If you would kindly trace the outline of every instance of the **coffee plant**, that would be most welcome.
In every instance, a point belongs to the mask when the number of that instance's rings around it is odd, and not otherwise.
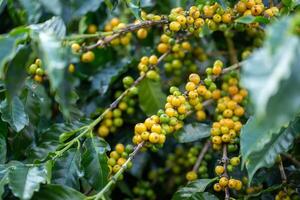
[[[52,1],[38,0],[0,0],[0,199],[43,200],[107,200],[111,199],[164,200],[216,200],[221,199],[252,200],[300,200],[300,0],[208,0],[166,0],[162,1],[148,0],[56,0]]]

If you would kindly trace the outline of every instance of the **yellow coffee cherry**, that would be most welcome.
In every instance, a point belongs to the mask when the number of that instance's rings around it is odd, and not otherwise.
[[[165,43],[160,43],[157,47],[157,51],[160,53],[166,53],[168,51],[169,47],[169,45]]]
[[[116,165],[114,166],[113,167],[113,173],[117,173],[121,168],[121,166],[120,165]]]
[[[215,173],[220,176],[221,175],[225,172],[223,171],[225,171],[223,166],[219,165],[215,167]]]
[[[148,33],[148,31],[144,28],[142,28],[138,30],[137,33],[137,37],[140,39],[145,39],[147,37]]]
[[[193,82],[187,82],[187,83],[185,87],[186,90],[188,91],[192,91],[196,89],[196,84]]]
[[[235,189],[236,190],[238,191],[242,189],[242,182],[240,180],[236,180],[236,184]]]
[[[85,63],[89,63],[94,61],[95,57],[95,55],[92,51],[88,51],[84,53],[83,53],[81,57],[81,61]]]
[[[112,18],[110,22],[111,26],[115,27],[116,26],[120,23],[120,20],[117,18]]]
[[[156,55],[153,55],[149,57],[149,64],[154,65],[156,65],[158,63],[158,59]]]
[[[228,182],[228,187],[232,189],[235,189],[237,184],[237,181],[234,179],[230,179]]]
[[[74,53],[78,53],[80,51],[81,47],[78,43],[73,43],[71,46],[72,52]]]
[[[147,129],[146,125],[143,123],[139,123],[135,125],[135,132],[136,134],[140,134],[146,131]]]
[[[158,133],[152,132],[151,134],[150,132],[149,139],[150,142],[156,144],[154,143],[158,143],[160,138]]]
[[[222,144],[222,138],[219,136],[213,136],[212,138],[212,142],[215,144]]]
[[[220,192],[222,190],[222,186],[218,183],[215,183],[213,187],[216,192]]]
[[[200,110],[196,112],[196,117],[198,121],[204,121],[206,118],[206,113],[202,110]]]
[[[186,174],[186,178],[188,181],[192,181],[197,179],[197,173],[194,171],[190,171]]]
[[[198,84],[200,83],[200,76],[197,74],[193,73],[189,75],[189,81],[192,82],[197,85]]]
[[[222,140],[225,144],[226,143],[230,142],[231,138],[229,134],[226,134],[222,135]]]
[[[226,13],[222,15],[222,21],[225,23],[230,23],[232,18],[231,14],[230,13]]]
[[[186,17],[183,15],[178,15],[176,18],[177,22],[181,23],[179,24],[181,25],[185,25],[186,23]]]
[[[43,66],[42,65],[42,63],[41,59],[37,58],[35,61],[35,64],[39,67]],[[80,50],[80,45],[79,48]]]
[[[236,5],[235,7],[237,12],[240,12],[238,13],[242,14],[246,11],[247,7],[245,2],[241,1],[239,1]]]
[[[91,34],[93,34],[97,32],[97,26],[94,24],[90,24],[88,27],[88,28],[87,32]]]
[[[171,31],[178,32],[180,30],[181,26],[181,24],[179,22],[175,21],[174,21],[170,23],[169,27]]]
[[[142,142],[142,139],[140,135],[137,135],[133,136],[132,142],[135,144],[138,144]]]
[[[229,182],[227,177],[221,177],[219,181],[220,186],[222,187],[226,187],[228,185],[228,181]]]
[[[154,132],[159,134],[160,132],[161,134],[161,126],[158,124],[153,124],[151,128],[151,132]]]
[[[126,159],[121,157],[121,159],[120,157],[117,161],[117,164],[121,166],[126,162]]]
[[[125,149],[124,145],[119,143],[119,144],[116,145],[115,149],[117,153],[122,154],[123,153]]]
[[[147,118],[144,123],[144,124],[148,130],[151,130],[151,128],[155,123],[155,121],[153,119],[149,118]]]
[[[164,144],[166,139],[166,136],[162,134],[159,134],[159,139],[158,143],[160,144]]]
[[[141,138],[145,141],[147,141],[149,138],[150,133],[147,131],[146,131],[141,134]]]
[[[118,153],[116,151],[112,151],[110,154],[110,157],[115,159],[116,160],[120,157]]]
[[[222,21],[222,19],[221,15],[217,14],[216,13],[213,17],[213,21],[217,23],[218,23]]]
[[[99,125],[98,132],[99,136],[104,137],[106,137],[109,133],[109,129],[105,126],[101,125],[100,127]]]

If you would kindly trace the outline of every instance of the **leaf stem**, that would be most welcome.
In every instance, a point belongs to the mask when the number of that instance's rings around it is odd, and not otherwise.
[[[292,155],[285,153],[284,153],[281,155],[289,160],[298,167],[300,167],[300,161],[299,161],[296,159],[292,157]]]
[[[93,196],[87,197],[86,200],[94,199],[95,200],[99,200],[99,199],[104,197],[105,193],[109,190],[111,186],[115,184],[119,178],[127,168],[129,163],[133,160],[134,156],[138,153],[143,146],[144,145],[144,141],[136,146],[134,150],[129,156],[125,163],[121,166],[120,170],[114,175],[106,185],[100,192]]]
[[[286,176],[283,164],[281,157],[282,156],[278,156],[280,157],[279,164],[278,165],[282,181],[283,184],[286,184],[287,182],[287,176]]]

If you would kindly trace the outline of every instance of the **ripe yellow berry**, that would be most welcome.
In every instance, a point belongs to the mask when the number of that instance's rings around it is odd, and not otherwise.
[[[147,37],[148,33],[148,31],[146,29],[142,28],[138,30],[137,33],[137,37],[140,39],[145,39]]]
[[[150,133],[147,131],[146,131],[141,134],[141,138],[145,141],[147,141],[149,138]]]
[[[35,75],[34,78],[35,81],[39,83],[41,83],[43,81],[43,77],[39,75]]]
[[[119,144],[116,145],[115,149],[117,153],[122,154],[123,153],[125,149],[124,145],[119,143]]]
[[[157,47],[157,51],[160,53],[166,53],[168,51],[169,47],[169,45],[165,43],[160,43]]]
[[[230,142],[231,138],[229,134],[226,134],[222,135],[222,140],[225,144],[226,143]]]
[[[109,134],[109,130],[106,126],[102,125],[100,127],[99,125],[98,132],[99,136],[104,137],[105,137]]]
[[[181,25],[185,25],[186,23],[186,17],[183,15],[178,15],[176,18],[177,22],[181,23],[179,24]]]
[[[215,167],[215,173],[220,176],[221,175],[225,172],[223,171],[225,171],[223,166],[222,166],[219,165]]]
[[[234,166],[236,166],[240,164],[240,158],[238,157],[232,157],[230,160],[230,164]]]
[[[198,121],[204,121],[206,118],[206,113],[202,110],[200,110],[196,112],[196,117]]]
[[[152,132],[149,136],[149,140],[151,143],[155,143],[154,144],[159,142],[160,137],[158,133]]]
[[[97,26],[94,24],[90,24],[88,27],[88,31],[87,29],[88,33],[93,34],[97,32]]]
[[[222,187],[226,187],[228,185],[228,181],[229,182],[227,177],[221,177],[219,181],[220,186]]]
[[[135,125],[135,134],[140,134],[146,131],[147,129],[146,125],[143,123],[139,123]]]
[[[213,17],[213,21],[217,23],[221,22],[222,21],[222,17],[218,14],[215,14]]]
[[[150,56],[149,60],[149,64],[154,65],[156,65],[158,63],[158,59],[156,55],[151,55],[153,56]]]
[[[193,73],[189,75],[189,81],[193,82],[195,84],[199,84],[200,82],[200,76],[197,74]]]
[[[39,67],[43,66],[42,65],[42,63],[41,58],[40,60],[39,58],[35,60],[35,64]],[[80,46],[79,47],[80,49]]]
[[[120,157],[118,153],[116,151],[112,151],[110,154],[110,157],[116,160]]]
[[[222,144],[222,138],[219,136],[213,136],[212,141],[214,144]]]
[[[232,189],[235,189],[237,184],[237,181],[234,179],[230,179],[228,182],[228,187]]]
[[[219,183],[215,183],[213,187],[216,192],[220,192],[222,189],[221,185]]]
[[[219,76],[222,72],[222,67],[218,66],[214,66],[212,69],[213,74],[217,76]]]
[[[192,91],[196,89],[196,86],[194,82],[187,82],[187,83],[185,87],[186,90],[188,91]]]
[[[147,118],[144,123],[144,125],[148,128],[146,129],[151,130],[151,128],[155,123],[155,121],[153,119],[149,118]]]
[[[158,124],[153,124],[151,128],[151,132],[154,132],[159,134],[160,132],[161,134],[161,126]]]
[[[238,191],[242,189],[242,182],[240,180],[236,180],[236,185],[235,189]]]
[[[159,135],[159,139],[158,143],[160,144],[164,144],[166,139],[166,136],[162,134]]]
[[[94,61],[95,57],[95,55],[92,51],[88,51],[84,53],[83,53],[81,57],[81,61],[85,63],[89,63],[93,61]]]
[[[226,13],[222,15],[222,21],[225,23],[230,23],[232,18],[231,14],[230,13]]]
[[[74,53],[78,53],[81,47],[78,43],[73,43],[71,46],[72,52]]]
[[[245,112],[243,107],[239,107],[234,110],[234,114],[239,117],[243,116]]]
[[[121,159],[120,157],[117,161],[117,164],[121,166],[126,162],[126,159],[121,157]]]
[[[261,5],[255,5],[251,8],[251,12],[253,16],[256,16],[260,15],[263,11],[264,7]]]
[[[174,21],[170,23],[169,27],[171,31],[178,32],[180,30],[181,26],[181,24],[179,22],[175,21]]]
[[[137,135],[133,136],[132,142],[135,144],[138,144],[142,142],[142,139],[140,135]]]
[[[190,171],[186,174],[186,178],[188,181],[192,181],[197,179],[197,173],[194,171]]]
[[[116,26],[120,23],[120,20],[117,18],[112,18],[110,22],[111,26],[115,27]]]
[[[242,1],[240,1],[236,4],[236,8],[237,12],[239,12],[241,14],[245,12],[247,8],[246,5],[247,4]]]
[[[113,173],[116,173],[120,170],[121,166],[119,165],[114,165],[113,168]]]

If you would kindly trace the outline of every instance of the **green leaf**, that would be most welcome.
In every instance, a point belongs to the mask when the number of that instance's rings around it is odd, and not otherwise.
[[[253,149],[245,162],[246,167],[248,171],[248,175],[250,181],[257,170],[263,167],[270,167],[274,165],[277,156],[284,152],[287,152],[291,147],[295,138],[300,134],[300,117],[298,117],[290,123],[289,127],[283,128],[277,133],[272,134],[268,135],[268,138],[261,138],[261,140],[266,140],[264,143],[263,148],[260,147],[261,143],[257,144],[257,149],[259,150]],[[251,141],[250,137],[254,136],[251,134],[241,136],[244,144],[247,140]],[[251,126],[245,125],[243,132],[252,133]],[[252,123],[250,119],[248,123]]]
[[[71,110],[76,108],[72,107],[77,102],[78,97],[74,90],[74,81],[70,74],[66,71],[67,64],[72,62],[73,58],[70,48],[65,47],[62,43],[62,41],[66,34],[66,28],[64,22],[58,17],[54,17],[49,20],[41,24],[31,25],[32,32],[31,36],[36,43],[38,47],[39,51],[39,58],[41,58],[44,67],[48,77],[49,77],[51,88],[55,93],[55,99],[60,105],[60,109],[63,113],[66,118],[70,119],[71,115]]]
[[[19,0],[20,3],[26,12],[27,16],[27,20],[28,24],[37,23],[42,15],[42,9],[41,4],[39,0]]]
[[[244,64],[241,79],[244,86],[249,90],[251,99],[254,105],[254,117],[243,127],[241,134],[241,152],[243,159],[243,166],[247,161],[250,154],[259,152],[272,140],[273,136],[280,132],[281,127],[287,127],[288,123],[296,117],[300,110],[300,81],[298,64],[300,61],[300,42],[299,38],[292,36],[289,32],[291,18],[286,17],[275,23],[267,29],[267,38],[262,48],[254,53]]]
[[[160,109],[164,108],[165,100],[166,100],[166,96],[162,91],[160,82],[147,79],[145,79],[140,82],[139,87],[139,93],[138,93],[140,105],[143,111],[149,116],[155,114]]]
[[[108,181],[108,177],[109,171],[107,162],[107,158],[106,151],[109,151],[110,149],[109,145],[101,138],[97,137],[92,137],[94,138],[89,138],[85,141],[84,146],[84,152],[82,158],[82,165],[84,172],[84,176],[92,187],[97,191],[101,190],[107,183]]]
[[[177,140],[181,143],[185,143],[192,142],[196,141],[200,139],[206,138],[210,136],[210,128],[212,128],[208,125],[203,123],[193,123],[185,125],[184,126],[182,129],[175,133],[175,136]]]
[[[122,74],[127,70],[130,63],[129,63],[127,59],[123,59],[115,64],[110,63],[106,64],[104,68],[103,68],[96,74],[92,78],[92,88],[95,90],[99,91],[100,95],[104,95],[107,91],[110,85]]]
[[[6,162],[7,148],[6,140],[7,136],[8,129],[7,128],[7,124],[4,122],[0,120],[0,164],[4,164]]]
[[[257,16],[247,15],[245,16],[243,16],[236,19],[235,22],[246,24],[254,23],[256,22],[266,24],[267,24],[271,21],[269,19],[261,16]]]
[[[39,191],[40,192],[36,192],[33,197],[32,200],[84,200],[86,197],[81,193],[69,187],[61,185],[57,185],[51,184],[49,185],[43,185]]]
[[[30,199],[35,191],[38,191],[41,183],[45,183],[46,181],[46,172],[43,166],[38,166],[30,167],[22,165],[11,168],[11,169],[9,173],[9,187],[14,195],[14,196],[18,197],[23,200],[24,199]]]
[[[64,20],[64,21],[69,22],[73,19],[78,18],[88,13],[89,12],[93,12],[97,10],[103,2],[103,0],[87,0],[83,1],[79,0],[72,0],[72,2],[63,0],[55,0],[50,2],[47,0],[40,0],[41,3],[46,10],[52,13],[57,16],[61,16]]]
[[[20,46],[20,48],[18,48],[17,53],[16,55],[8,65],[8,68],[5,76],[5,80],[7,95],[9,102],[13,96],[17,96],[23,87],[24,85],[25,80],[28,75],[26,71],[26,67],[27,61],[31,52],[29,46]],[[18,78],[16,78],[16,73],[18,76]]]
[[[5,166],[1,165],[0,166],[0,200],[2,200],[2,196],[5,190],[5,184],[6,186],[9,182],[8,175],[9,171]]]
[[[130,10],[135,17],[137,19],[141,19],[141,15],[140,17],[141,11],[140,4],[140,0],[126,0],[127,5]]]
[[[28,29],[26,28],[15,28],[17,29],[13,29],[9,34],[1,35],[0,36],[0,46],[2,47],[0,50],[0,78],[3,78],[4,74],[4,67],[6,63],[12,59],[13,59],[17,52],[18,48],[18,43],[23,40],[27,38],[28,34]]]
[[[80,190],[79,178],[83,175],[81,173],[80,164],[81,160],[80,153],[77,149],[73,148],[64,153],[65,154],[56,161],[52,170],[52,183],[69,186],[78,190]]]
[[[216,180],[216,178],[214,179],[199,179],[187,184],[186,186],[181,188],[173,195],[172,200],[214,200],[216,199],[217,200],[218,198],[211,194],[206,192],[204,192],[207,186]]]
[[[24,110],[24,106],[21,100],[16,96],[15,95],[12,99],[12,100],[10,103],[6,100],[8,99],[3,100],[0,105],[0,112],[2,113],[1,118],[3,121],[8,122],[13,129],[18,132],[22,130],[27,124],[28,126],[29,121],[28,117]]]

